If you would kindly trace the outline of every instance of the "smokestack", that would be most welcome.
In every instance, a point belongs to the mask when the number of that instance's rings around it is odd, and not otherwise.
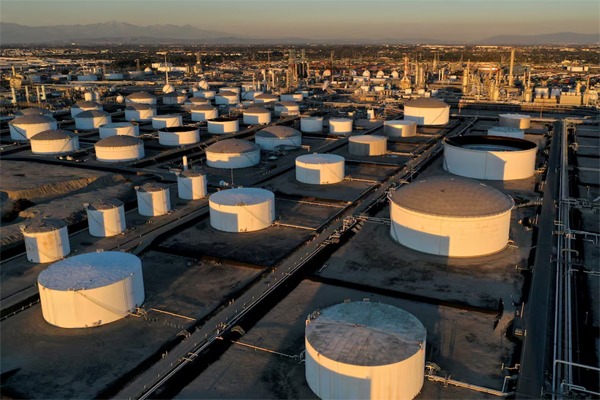
[[[508,85],[509,87],[513,87],[514,81],[513,73],[514,63],[515,50],[513,47],[511,50],[510,62],[509,71],[509,78]]]

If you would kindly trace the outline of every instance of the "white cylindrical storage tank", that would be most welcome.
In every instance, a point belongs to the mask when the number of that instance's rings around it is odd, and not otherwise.
[[[249,232],[261,230],[270,227],[275,218],[275,197],[273,193],[265,189],[253,188],[233,188],[235,189],[222,190],[213,194],[209,197],[210,219],[210,223],[212,227],[218,230],[228,232]]]
[[[506,247],[509,237],[511,211],[514,205],[512,198],[493,188],[473,180],[456,177],[436,176],[402,186],[390,195],[391,235],[394,240],[405,246],[421,252],[449,257],[473,257],[491,254],[501,251]]]
[[[419,394],[424,382],[424,375],[427,332],[422,323],[413,315],[397,307],[377,302],[347,302],[328,307],[310,315],[305,327],[305,363],[306,381],[313,392],[321,399],[413,399]]]
[[[281,94],[280,99],[282,102],[287,101],[296,102],[300,102],[303,100],[303,96],[302,93],[291,93],[287,94]]]
[[[300,156],[295,159],[296,170],[296,179],[300,182],[310,184],[332,184],[341,182],[345,176],[345,160],[342,156],[331,154],[309,154]]]
[[[14,118],[13,120],[8,123],[11,139],[17,141],[26,141],[38,133],[49,130],[57,130],[58,128],[57,121],[53,118],[49,116],[38,114],[29,114]]]
[[[418,125],[446,125],[449,121],[449,114],[450,106],[444,102],[440,100],[432,98],[420,98],[411,100],[404,105],[404,120],[413,121]]]
[[[51,110],[35,107],[30,107],[32,108],[28,108],[20,110],[16,110],[14,113],[15,117],[27,115],[44,115],[49,117],[53,117],[53,114]]]
[[[169,114],[167,115],[159,115],[152,117],[152,125],[153,129],[156,129],[172,127],[178,127],[182,125],[182,116],[179,114]]]
[[[47,131],[41,132],[33,136],[30,140],[31,150],[33,154],[45,154],[50,155],[67,153],[79,150],[79,137],[72,132],[65,130],[49,130]]]
[[[27,257],[29,261],[37,263],[46,263],[59,260],[67,256],[70,252],[70,246],[67,225],[64,221],[55,219],[37,219],[28,221],[20,227],[23,234]]]
[[[190,112],[191,116],[191,120],[197,122],[203,122],[209,120],[218,118],[218,109],[212,106],[207,104],[208,105],[195,105],[191,107]]]
[[[352,129],[353,123],[352,119],[346,118],[329,118],[329,128],[330,134],[347,134],[352,133]]]
[[[531,118],[529,115],[517,114],[499,114],[499,127],[511,127],[521,129],[529,129],[530,127]]]
[[[271,112],[265,108],[261,107],[251,107],[243,111],[243,123],[247,125],[268,124],[271,122]]]
[[[300,128],[301,132],[306,133],[323,133],[323,117],[303,116],[300,121]]]
[[[529,178],[534,175],[537,147],[534,143],[520,139],[495,136],[462,136],[444,140],[444,168],[454,174],[477,179],[494,180],[512,180]]]
[[[159,144],[167,146],[179,146],[193,144],[200,142],[200,136],[199,129],[194,126],[178,126],[176,127],[162,128],[158,130],[159,140]]]
[[[217,142],[206,148],[206,157],[207,165],[211,167],[233,169],[250,167],[259,164],[260,160],[260,147],[257,145],[248,141],[239,139],[226,139]]]
[[[125,107],[125,119],[128,121],[145,122],[149,122],[156,114],[156,108],[147,104],[143,104],[131,103]]]
[[[499,127],[492,127],[488,129],[487,134],[491,136],[496,136],[512,138],[520,139],[524,139],[524,130],[519,128],[511,127],[503,127],[497,126]]]
[[[387,151],[387,138],[382,136],[374,135],[362,135],[358,136],[353,136],[349,138],[348,150],[350,154],[361,156],[375,156],[384,155]]]
[[[126,102],[129,103],[134,103],[152,105],[156,105],[157,99],[156,101],[156,96],[147,92],[139,92],[133,93],[131,94],[126,97]]]
[[[190,170],[181,172],[177,177],[178,189],[178,197],[182,199],[193,200],[204,198],[207,196],[207,182],[206,175],[202,173]]]
[[[84,111],[76,115],[74,119],[76,129],[81,130],[90,130],[99,128],[101,125],[110,123],[112,122],[112,118],[110,114],[106,112],[98,110],[92,110],[90,111]]]
[[[299,131],[293,128],[285,126],[276,125],[265,128],[255,134],[255,143],[261,147],[261,149],[271,151],[275,150],[279,147],[290,147],[297,148],[301,146],[302,139]]]
[[[137,309],[145,299],[141,260],[135,255],[118,251],[107,251],[81,254],[56,262],[38,276],[38,286],[43,317],[49,323],[60,328],[84,328],[100,326],[122,319]]]
[[[389,121],[384,121],[384,126],[383,130],[385,135],[391,138],[398,137],[411,137],[417,135],[417,122],[410,120],[391,120]]]
[[[198,97],[190,97],[192,98],[188,98],[184,104],[184,106],[191,107],[201,105],[205,105],[210,104],[210,100]]]
[[[167,214],[171,209],[169,188],[167,185],[158,183],[148,183],[135,188],[137,193],[138,209],[139,214],[145,216],[159,216]]]
[[[140,139],[130,136],[119,135],[115,136],[111,136],[96,142],[95,146],[96,160],[104,162],[122,162],[140,159],[144,157],[144,142]]]
[[[250,91],[243,92],[241,96],[242,100],[248,100],[252,101],[256,98],[255,97],[264,93],[263,91],[250,90]]]
[[[276,103],[279,99],[278,96],[266,93],[264,93],[254,97],[254,100],[255,104],[267,105]]]
[[[215,104],[218,105],[230,105],[237,104],[239,101],[239,95],[236,93],[228,91],[224,91],[226,92],[221,92],[215,95]]]
[[[75,117],[76,116],[80,113],[85,111],[89,111],[96,110],[103,111],[103,106],[98,103],[91,101],[80,101],[71,107],[71,117]]]
[[[90,235],[97,237],[109,237],[117,235],[125,231],[126,227],[126,222],[123,202],[117,199],[109,199],[105,200],[99,200],[85,206],[87,214],[89,230]]]
[[[209,134],[223,134],[234,133],[239,130],[239,120],[235,118],[220,117],[222,118],[217,118],[207,120],[207,129]]]
[[[135,123],[127,122],[117,122],[101,125],[99,128],[99,135],[101,139],[107,138],[107,137],[120,135],[131,136],[135,137],[139,136],[139,125]]]
[[[187,95],[182,93],[174,92],[169,92],[171,93],[167,93],[162,96],[162,100],[164,105],[179,105],[184,103],[187,99]]]
[[[300,108],[299,104],[293,101],[282,101],[274,104],[274,115],[279,116],[300,115]]]
[[[212,90],[199,90],[195,92],[193,92],[193,97],[196,97],[210,100],[213,99],[214,99],[216,93]]]

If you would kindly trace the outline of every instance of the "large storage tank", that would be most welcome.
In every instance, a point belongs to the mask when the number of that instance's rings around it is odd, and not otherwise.
[[[255,138],[255,143],[261,147],[261,149],[270,151],[275,150],[279,147],[292,147],[296,148],[301,146],[302,139],[299,131],[293,128],[285,126],[275,125],[263,129],[256,133]]]
[[[238,103],[239,101],[239,96],[237,93],[229,91],[225,91],[223,92],[219,92],[219,93],[215,95],[215,104],[218,105],[233,105]]]
[[[384,126],[383,130],[385,135],[391,138],[398,137],[409,137],[416,136],[417,132],[417,122],[410,120],[392,120],[388,121],[384,121]]]
[[[59,260],[67,256],[70,252],[70,248],[67,225],[64,221],[55,219],[36,219],[28,221],[19,227],[24,237],[27,259],[32,262],[39,263],[46,263]]]
[[[54,130],[58,129],[57,122],[54,118],[46,115],[36,114],[27,114],[13,119],[13,120],[8,123],[11,139],[17,141],[26,141],[38,133],[49,130]]]
[[[207,196],[207,182],[206,175],[202,173],[190,170],[181,172],[177,177],[178,189],[178,197],[182,199],[193,200],[204,198]]]
[[[80,254],[57,262],[38,275],[38,286],[43,317],[50,324],[63,328],[83,328],[99,326],[119,320],[127,316],[143,303],[145,297],[141,261],[137,256],[128,253],[115,251]]]
[[[266,93],[264,93],[254,97],[254,100],[255,104],[267,105],[276,103],[279,99],[278,96]]]
[[[345,302],[310,314],[306,322],[305,335],[305,367],[307,384],[320,399],[413,399],[420,393],[424,380],[424,375],[427,332],[422,323],[413,315],[397,307],[377,302]]]
[[[531,118],[529,115],[517,114],[499,114],[499,127],[509,127],[521,129],[529,129],[530,127]]]
[[[449,114],[450,106],[444,102],[440,100],[432,98],[419,98],[407,102],[404,106],[404,120],[415,121],[417,125],[446,125],[449,121]]]
[[[112,118],[110,114],[104,111],[96,110],[91,110],[89,111],[84,111],[79,113],[74,117],[76,129],[81,130],[90,130],[99,128],[101,125],[110,123],[112,122]]]
[[[203,122],[212,119],[218,118],[218,109],[208,104],[204,105],[195,105],[191,107],[190,112],[191,116],[191,120],[197,122]]]
[[[511,180],[528,178],[534,175],[537,146],[533,143],[525,140],[498,136],[460,136],[462,137],[448,138],[444,139],[444,165],[447,170],[454,174],[477,179],[496,180]]]
[[[301,155],[295,159],[296,171],[296,178],[299,182],[311,184],[331,184],[341,182],[345,176],[345,160],[342,156],[331,154],[315,154]]]
[[[153,129],[158,129],[172,127],[178,127],[182,125],[182,116],[179,114],[168,114],[166,115],[159,115],[152,117],[152,125]]]
[[[158,183],[147,183],[134,189],[136,190],[138,205],[138,211],[140,215],[147,216],[160,216],[168,213],[171,209],[169,188],[167,185]]]
[[[223,190],[212,194],[209,199],[210,215],[210,222],[212,227],[218,230],[229,232],[248,232],[255,231],[267,228],[272,224],[275,218],[275,197],[273,193],[265,189],[251,188],[234,188],[236,189]]]
[[[107,137],[120,135],[136,137],[139,136],[139,126],[137,123],[127,122],[118,122],[101,125],[99,128],[99,135],[101,139],[107,138]]]
[[[87,214],[89,230],[90,234],[95,237],[109,237],[117,235],[125,231],[126,227],[126,222],[123,202],[117,199],[107,199],[105,200],[99,200],[89,204],[84,204]]]
[[[207,165],[211,167],[220,168],[233,168],[233,169],[250,167],[260,163],[260,147],[257,145],[248,141],[239,139],[226,139],[217,142],[207,147],[205,152],[206,156]]]
[[[514,205],[513,199],[493,188],[473,180],[463,178],[436,176],[402,186],[390,195],[391,235],[394,240],[410,248],[427,253],[452,257],[471,257],[487,255],[501,251],[506,247],[509,237],[511,211]]]
[[[174,127],[162,128],[158,130],[159,140],[159,144],[167,146],[179,146],[193,144],[200,142],[200,135],[199,130],[197,127],[189,125],[190,126],[178,126]]]
[[[239,120],[235,118],[222,117],[218,118],[210,119],[207,122],[207,129],[209,134],[223,134],[234,133],[239,130]]]
[[[302,93],[291,93],[287,94],[281,94],[280,99],[282,102],[287,101],[296,102],[300,102],[303,100],[303,96]]]
[[[300,121],[300,128],[301,132],[306,133],[323,133],[323,117],[303,116]]]
[[[274,114],[277,116],[285,116],[300,115],[300,107],[298,103],[291,101],[282,101],[274,104]]]
[[[142,140],[131,136],[118,135],[109,137],[96,142],[95,146],[96,160],[104,162],[122,162],[140,159],[144,157],[144,144]]]
[[[156,114],[156,108],[148,104],[144,104],[130,103],[125,109],[125,120],[129,121],[144,122],[149,122]]]
[[[330,134],[347,134],[352,133],[352,129],[353,123],[352,119],[346,118],[329,118],[329,130]]]
[[[180,105],[186,102],[187,98],[187,95],[182,93],[174,92],[170,92],[172,93],[167,93],[162,96],[162,100],[164,105]]]
[[[71,117],[75,117],[76,116],[80,113],[85,111],[89,111],[96,110],[103,111],[103,106],[98,103],[91,101],[80,101],[71,107]]]
[[[519,128],[511,127],[492,127],[488,129],[487,134],[491,136],[495,136],[506,137],[511,138],[524,139],[524,130]]]
[[[382,136],[372,135],[362,135],[358,136],[353,136],[349,138],[348,150],[350,154],[361,156],[375,156],[384,155],[387,151],[387,138]]]
[[[216,92],[212,90],[199,90],[194,92],[193,93],[193,97],[196,97],[210,100],[213,99],[214,99]]]
[[[49,130],[38,133],[30,139],[31,150],[33,154],[43,154],[52,155],[68,153],[79,150],[79,137],[72,132],[65,130]]]
[[[157,101],[156,96],[147,92],[139,92],[133,93],[126,97],[126,102],[129,103],[134,103],[152,105],[156,105]]]
[[[271,112],[265,108],[261,107],[250,107],[243,112],[243,123],[247,125],[268,124],[271,122]]]

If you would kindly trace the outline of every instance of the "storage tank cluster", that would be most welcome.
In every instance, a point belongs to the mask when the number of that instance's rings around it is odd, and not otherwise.
[[[76,129],[81,130],[91,130],[99,128],[102,125],[107,124],[112,122],[112,118],[110,114],[104,111],[98,110],[90,110],[88,111],[83,111],[79,113],[74,117]]]
[[[205,152],[206,156],[207,165],[211,167],[233,169],[244,168],[254,166],[260,163],[260,147],[257,145],[248,141],[239,139],[226,139],[217,142],[207,147]]]
[[[37,280],[43,317],[49,323],[60,328],[84,328],[100,326],[119,320],[127,316],[143,303],[145,296],[141,260],[137,256],[124,252],[108,251],[82,254],[70,257],[55,263],[40,273]]]
[[[337,135],[342,135],[352,133],[353,124],[353,120],[348,118],[329,118],[329,130],[330,134]]]
[[[191,120],[197,122],[205,122],[205,121],[218,118],[218,109],[209,104],[203,105],[195,105],[190,108]]]
[[[353,136],[349,138],[348,149],[349,153],[353,155],[364,156],[377,156],[384,155],[387,151],[387,138],[382,136],[374,135],[360,135],[358,136]]]
[[[35,135],[41,132],[51,130],[57,130],[58,128],[57,122],[53,117],[46,115],[32,113],[17,117],[8,123],[11,139],[17,141],[26,141],[30,139]]]
[[[70,252],[70,246],[67,225],[64,221],[56,219],[32,219],[21,225],[20,229],[24,237],[24,241],[27,259],[32,262],[39,263],[46,263],[59,260],[67,256]]]
[[[79,139],[77,135],[70,131],[66,130],[47,130],[34,135],[30,140],[31,150],[33,154],[50,155],[55,155],[68,153],[79,150]]]
[[[491,136],[460,136],[462,137],[448,138],[444,139],[444,166],[447,171],[453,174],[472,178],[490,180],[512,180],[529,178],[534,175],[537,146],[533,143],[525,140],[507,137]]]
[[[126,222],[123,202],[117,199],[97,200],[90,204],[83,204],[86,211],[88,222],[88,227],[90,235],[97,237],[108,237],[115,236],[125,231],[126,227]]]
[[[299,182],[318,185],[325,184],[332,184],[341,182],[345,176],[345,159],[341,156],[333,154],[308,154],[300,156],[295,159],[295,167],[296,178]]]
[[[410,120],[391,120],[387,121],[384,121],[384,125],[383,130],[385,135],[390,138],[405,137],[411,137],[416,136],[417,132],[417,122]]]
[[[271,113],[268,109],[261,107],[251,107],[243,111],[243,123],[247,125],[256,125],[269,124],[271,121]]]
[[[178,194],[179,198],[187,200],[195,200],[207,197],[207,179],[205,174],[203,173],[191,170],[187,170],[177,174]]]
[[[413,315],[397,307],[377,302],[362,301],[337,304],[311,314],[306,321],[305,334],[305,370],[307,383],[313,392],[321,399],[414,399],[420,392],[424,382],[425,357],[427,332],[422,323]]]
[[[302,116],[300,122],[300,128],[301,132],[306,133],[323,133],[323,117],[309,116]]]
[[[503,127],[500,126],[496,127],[492,127],[488,129],[487,134],[493,136],[507,137],[510,138],[524,139],[524,130],[519,128],[513,127],[503,126]]]
[[[525,130],[530,128],[531,116],[527,115],[519,114],[499,114],[499,127],[509,127],[521,129]]]
[[[147,183],[141,186],[135,187],[137,197],[138,209],[139,214],[143,216],[159,216],[164,215],[170,212],[171,208],[169,187],[167,185],[159,183]]]
[[[253,188],[233,188],[235,189],[222,190],[211,195],[209,199],[210,225],[215,229],[226,232],[249,232],[261,230],[270,227],[275,218],[275,197],[273,193],[265,189]]]
[[[151,121],[156,114],[156,108],[152,105],[140,103],[131,103],[125,107],[125,119],[128,121],[143,122],[147,122]]]
[[[142,140],[135,137],[122,135],[117,135],[102,139],[95,143],[94,148],[95,148],[96,160],[104,162],[122,162],[140,159],[144,157],[144,143]]]
[[[272,151],[282,147],[291,147],[296,148],[301,147],[302,137],[300,132],[293,128],[285,126],[275,125],[263,129],[255,134],[255,142],[262,150]]]
[[[158,130],[159,144],[167,146],[180,146],[198,143],[200,140],[200,136],[199,129],[194,126],[191,125],[187,126],[178,126],[162,128]]]
[[[118,122],[114,123],[110,123],[99,126],[99,133],[100,139],[104,139],[113,136],[122,135],[135,137],[139,136],[139,124],[132,122]]]
[[[80,113],[84,111],[92,111],[94,110],[103,111],[103,106],[98,103],[91,101],[80,101],[71,107],[71,117],[75,117]]]
[[[235,118],[221,117],[216,118],[207,120],[207,129],[209,134],[225,134],[234,133],[239,130],[239,120]]]
[[[165,128],[172,127],[178,127],[182,125],[182,116],[179,114],[167,114],[165,115],[159,115],[152,117],[152,128],[155,129]]]
[[[449,121],[449,114],[450,106],[444,102],[440,100],[432,98],[418,98],[407,102],[404,106],[404,120],[413,121],[418,125],[446,125]]]

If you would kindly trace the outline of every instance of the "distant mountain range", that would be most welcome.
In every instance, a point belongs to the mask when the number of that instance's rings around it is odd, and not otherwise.
[[[163,25],[140,26],[122,22],[112,22],[83,25],[64,25],[35,27],[3,22],[0,25],[0,44],[4,46],[11,44],[72,43],[83,44],[161,44],[184,43],[219,44],[300,44],[305,43],[360,44],[392,43],[415,44],[463,44],[456,41],[440,40],[425,38],[396,38],[372,39],[365,41],[344,38],[326,39],[312,39],[296,37],[272,38],[249,37],[222,32],[200,29],[190,25],[179,26],[169,24]],[[536,35],[502,35],[471,42],[468,44],[497,45],[544,45],[553,44],[560,45],[564,44],[583,45],[600,43],[599,36],[595,34],[584,34],[568,32]]]

